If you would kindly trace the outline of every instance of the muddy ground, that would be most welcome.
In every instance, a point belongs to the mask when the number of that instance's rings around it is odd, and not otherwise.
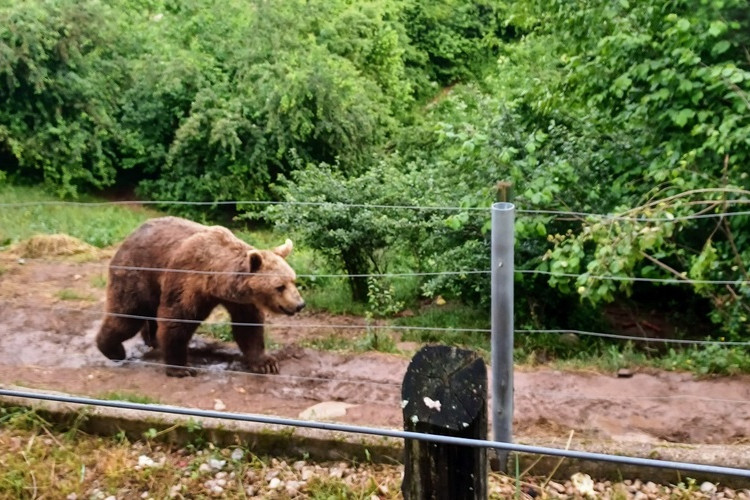
[[[372,426],[402,428],[400,384],[416,345],[402,344],[404,354],[327,352],[301,347],[302,340],[335,335],[357,336],[365,333],[357,328],[335,329],[329,325],[360,325],[362,319],[305,312],[293,318],[271,317],[269,333],[278,350],[282,374],[267,376],[245,373],[235,345],[197,336],[191,351],[191,363],[199,368],[197,377],[181,379],[165,377],[157,352],[149,352],[138,337],[128,343],[129,361],[118,364],[105,359],[97,350],[93,340],[101,321],[104,302],[103,278],[106,274],[106,259],[84,263],[51,259],[25,259],[21,264],[16,256],[0,253],[0,383],[99,397],[117,392],[145,396],[160,403],[239,412],[248,412],[298,418],[302,413],[320,402],[341,402],[351,405],[335,421]],[[548,438],[550,443],[563,443],[571,429],[580,437],[646,442],[719,443],[747,442],[750,435],[750,376],[697,380],[690,374],[666,372],[635,373],[630,379],[592,372],[563,372],[547,369],[518,367],[515,373],[515,407],[514,430],[519,441],[528,438]]]

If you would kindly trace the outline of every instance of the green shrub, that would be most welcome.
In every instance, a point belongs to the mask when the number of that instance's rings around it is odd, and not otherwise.
[[[115,156],[118,140],[116,97],[126,83],[125,67],[117,50],[122,45],[121,34],[117,28],[120,12],[94,0],[79,2],[31,0],[27,2],[0,2],[0,98],[0,168],[12,181],[30,183],[43,182],[55,188],[60,195],[76,195],[80,187],[102,187],[113,184],[118,163]]]

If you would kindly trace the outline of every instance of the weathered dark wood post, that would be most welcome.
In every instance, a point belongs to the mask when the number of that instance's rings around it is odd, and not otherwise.
[[[402,403],[405,429],[409,431],[477,439],[487,439],[488,422],[487,417],[487,373],[484,361],[475,352],[448,346],[424,346],[413,358],[406,373],[402,388]],[[443,499],[487,499],[487,450],[483,448],[434,443],[407,439],[405,443],[405,473],[402,485],[402,492],[406,500]]]

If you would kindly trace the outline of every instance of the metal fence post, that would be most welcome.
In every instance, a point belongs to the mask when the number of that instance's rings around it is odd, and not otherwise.
[[[512,443],[513,397],[513,356],[514,334],[513,306],[514,298],[514,227],[515,207],[512,203],[500,202],[492,204],[491,239],[491,361],[492,385],[492,436],[495,441]],[[497,458],[500,471],[507,472],[508,451],[498,450]]]

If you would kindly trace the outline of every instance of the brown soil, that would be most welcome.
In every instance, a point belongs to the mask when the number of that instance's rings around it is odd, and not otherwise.
[[[245,372],[236,345],[197,336],[191,350],[191,363],[200,369],[195,378],[177,379],[165,376],[157,353],[147,351],[139,337],[128,342],[129,360],[119,364],[108,361],[98,351],[92,341],[100,323],[104,300],[101,278],[106,275],[106,260],[83,263],[49,259],[20,261],[14,256],[0,253],[0,383],[98,397],[116,392],[148,397],[161,403],[211,409],[224,405],[228,411],[268,414],[297,418],[302,411],[321,402],[343,402],[353,405],[337,421],[371,426],[402,427],[400,385],[413,350],[400,355],[376,353],[335,353],[302,347],[303,341],[333,335],[358,336],[364,332],[358,328],[336,329],[330,325],[361,325],[362,319],[307,312],[293,318],[270,318],[269,336],[279,347],[281,375],[264,376]],[[543,437],[560,445],[572,429],[580,437],[652,442],[662,440],[687,443],[733,443],[747,440],[750,434],[750,376],[697,380],[687,373],[636,373],[632,378],[618,378],[609,374],[520,368],[515,373],[515,432],[518,440]]]

